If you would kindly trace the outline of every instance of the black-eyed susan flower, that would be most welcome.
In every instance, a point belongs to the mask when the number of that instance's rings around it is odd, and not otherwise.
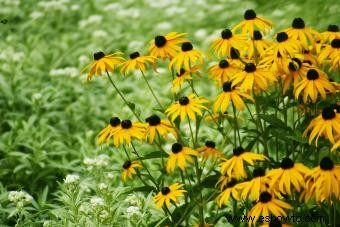
[[[174,143],[172,146],[171,152],[168,158],[166,166],[167,172],[174,172],[176,165],[178,165],[181,170],[184,171],[187,165],[187,162],[192,163],[193,163],[192,155],[193,156],[197,156],[198,154],[198,152],[188,147],[183,147],[182,144],[178,143]]]
[[[272,54],[274,58],[277,58],[281,56],[285,58],[291,58],[295,56],[296,54],[301,53],[303,48],[300,42],[297,40],[290,38],[286,32],[279,32],[281,33],[277,33],[276,38],[277,43],[275,43],[269,47],[268,47],[266,52]]]
[[[332,146],[331,151],[333,152],[339,149],[340,147],[340,140],[339,138],[338,142],[337,142]]]
[[[225,176],[226,175],[221,175],[218,180],[215,186],[215,187],[220,188],[218,189],[222,191],[226,186],[229,181],[230,181],[231,177]]]
[[[248,213],[248,217],[256,217],[252,220],[249,220],[248,225],[251,226],[255,226],[258,219],[262,216],[263,217],[267,217],[271,215],[269,214],[272,214],[277,217],[279,216],[283,217],[287,216],[287,214],[284,209],[288,209],[289,210],[294,208],[289,204],[285,202],[275,198],[274,195],[273,195],[268,192],[262,192],[260,195],[256,204]]]
[[[285,224],[281,222],[278,218],[278,217],[273,216],[273,218],[268,222],[270,223],[264,222],[265,224],[259,226],[262,227],[292,227],[292,225]]]
[[[246,42],[246,35],[244,34],[233,34],[233,32],[229,29],[224,29],[221,33],[221,37],[218,38],[214,40],[210,46],[210,50],[218,56],[219,58],[227,56],[230,57],[230,53],[231,47],[233,47],[237,49],[241,49],[245,48]]]
[[[240,89],[245,91],[249,91],[253,89],[256,90],[258,89],[263,91],[267,89],[268,85],[276,80],[276,78],[272,72],[265,67],[267,66],[259,65],[257,66],[253,63],[246,63],[246,64],[243,71],[238,73],[232,77],[232,86],[239,86]]]
[[[233,28],[232,31],[236,31],[239,29],[241,29],[241,33],[244,34],[248,34],[251,36],[253,36],[255,28],[256,29],[261,31],[265,34],[271,29],[272,25],[272,24],[269,20],[258,17],[257,16],[254,10],[250,9],[249,9],[245,11],[244,16],[244,20],[242,21]]]
[[[212,158],[214,159],[223,157],[223,155],[220,151],[216,149],[216,145],[214,141],[206,141],[205,144],[206,145],[202,147],[197,149],[197,150],[202,156],[204,160],[206,160],[210,158]]]
[[[233,156],[229,159],[223,159],[223,162],[220,164],[221,170],[222,175],[226,175],[237,179],[245,178],[248,176],[247,175],[244,164],[247,163],[252,166],[254,165],[254,161],[262,161],[267,160],[269,159],[265,156],[261,154],[257,154],[246,151],[242,147],[238,147],[234,149],[233,150]]]
[[[248,40],[246,46],[246,48],[244,48],[245,56],[246,54],[249,58],[253,58],[255,56],[259,56],[263,54],[267,48],[273,44],[273,42],[268,40],[263,39],[263,37],[260,31],[255,30],[253,35],[253,39]]]
[[[226,112],[219,112],[207,115],[205,118],[206,121],[209,122],[219,122],[217,121],[228,119],[233,120],[234,118],[233,112],[232,114],[228,113],[228,111],[224,111]],[[238,116],[236,116],[238,120],[239,119],[242,120],[242,118]]]
[[[152,56],[141,56],[139,52],[134,52],[129,55],[129,59],[128,59],[121,64],[121,68],[120,72],[124,75],[125,75],[135,70],[139,70],[143,72],[144,73],[146,73],[146,63],[151,63],[154,69],[156,68],[156,58]]]
[[[151,56],[162,59],[162,60],[166,60],[167,58],[172,59],[180,50],[181,49],[179,45],[180,44],[184,42],[188,42],[188,39],[182,37],[186,35],[186,33],[183,33],[171,32],[166,35],[162,35],[156,36],[153,41],[152,39],[150,42],[149,52],[150,56]]]
[[[223,113],[226,111],[230,103],[231,102],[238,110],[242,110],[246,107],[245,106],[243,99],[247,99],[253,101],[254,103],[254,99],[248,94],[242,91],[239,87],[235,86],[234,85],[233,87],[231,82],[224,82],[223,87],[223,93],[222,93],[216,97],[215,102],[213,107],[213,111],[216,112],[219,110]]]
[[[133,123],[129,120],[122,120],[120,124],[120,129],[115,132],[112,137],[113,137],[114,146],[118,147],[119,146],[124,143],[129,145],[134,138],[139,140],[143,140],[145,137],[145,125],[142,123]]]
[[[169,64],[169,68],[170,70],[174,67],[177,72],[180,72],[180,69],[183,68],[186,70],[190,70],[190,68],[203,63],[203,59],[202,54],[200,51],[194,49],[192,44],[189,42],[183,42],[181,48],[181,52],[180,52],[171,60]]]
[[[311,48],[307,48],[309,49],[304,49],[302,53],[303,55],[303,62],[308,64],[312,66],[318,66],[319,64],[318,60],[317,59],[316,55],[314,55],[314,50]]]
[[[181,68],[179,72],[176,73],[176,77],[172,82],[172,90],[173,92],[177,92],[178,90],[182,88],[182,87],[185,82],[185,81],[192,80],[192,74],[196,74],[200,75],[198,70],[199,70],[200,67],[199,66],[195,66],[189,70],[185,70],[184,68]]]
[[[284,68],[284,72],[283,78],[284,76],[283,91],[284,94],[292,83],[293,83],[295,89],[302,78],[304,78],[307,74],[308,70],[310,69],[310,65],[307,63],[303,63],[301,58],[292,58],[288,64],[287,67]]]
[[[226,205],[230,200],[230,198],[232,198],[236,200],[240,200],[239,189],[239,184],[237,184],[237,180],[232,178],[226,185],[226,188],[217,196],[216,200],[219,207],[222,207],[222,205]]]
[[[329,43],[333,40],[336,39],[340,39],[340,35],[339,28],[337,25],[329,25],[327,29],[327,31],[321,33],[320,36],[321,34],[321,39],[322,43]]]
[[[174,121],[179,116],[181,121],[184,121],[186,117],[188,117],[192,120],[196,121],[196,114],[197,114],[202,117],[202,109],[208,109],[203,104],[208,102],[208,100],[202,97],[198,97],[194,94],[192,94],[187,97],[185,96],[182,97],[177,101],[173,104],[172,104],[166,109],[165,113],[170,117],[171,117],[171,121]]]
[[[320,136],[324,136],[328,138],[333,145],[335,143],[334,136],[338,134],[340,134],[340,113],[336,113],[333,108],[329,107],[327,107],[323,109],[321,114],[312,120],[308,126],[305,130],[302,136],[306,136],[309,131],[312,130],[309,137],[309,143],[311,143],[314,138],[316,138],[315,143],[318,144],[318,140]]]
[[[145,128],[146,128],[145,132],[146,136],[146,139],[150,142],[148,143],[153,143],[154,139],[157,134],[160,136],[164,136],[163,137],[170,133],[174,136],[177,137],[176,131],[175,130],[171,124],[169,120],[161,119],[156,115],[149,116],[151,117],[146,118],[146,122],[148,123]]]
[[[334,87],[328,79],[327,74],[320,70],[316,68],[312,68],[307,71],[307,75],[296,85],[295,92],[295,98],[297,99],[300,93],[303,91],[303,100],[306,104],[309,96],[313,103],[317,102],[316,101],[319,93],[324,101],[326,98],[326,91],[330,92],[335,93],[335,89]]]
[[[272,54],[275,52],[272,50],[270,51],[265,51],[259,63],[259,65],[262,65],[267,67],[269,71],[271,71],[273,74],[282,75],[287,71],[286,69],[290,62],[291,62],[291,58],[284,57],[279,54],[277,55]]]
[[[309,177],[313,179],[311,187],[309,190],[313,190],[315,198],[317,202],[322,202],[325,200],[333,197],[340,200],[340,181],[339,183],[340,175],[340,165],[335,165],[333,161],[328,157],[324,157],[320,162],[319,166],[314,168],[307,174],[307,178]]]
[[[270,178],[270,187],[273,187],[274,185],[278,185],[278,188],[281,193],[285,194],[292,195],[292,190],[293,186],[294,188],[297,192],[300,192],[302,188],[303,189],[305,184],[304,179],[305,174],[310,170],[302,164],[300,163],[295,163],[289,158],[284,158],[281,162],[281,167],[277,169],[273,169],[268,172],[267,177]]]
[[[123,54],[119,52],[107,55],[106,55],[102,51],[94,53],[93,58],[94,56],[94,61],[88,65],[84,67],[85,68],[81,71],[83,72],[89,68],[90,68],[90,72],[89,70],[87,77],[87,80],[91,80],[94,74],[95,75],[99,76],[103,73],[107,71],[109,72],[113,72],[113,71],[117,65],[124,61],[124,57],[119,56]]]
[[[240,192],[241,199],[244,200],[248,199],[249,197],[255,200],[259,198],[260,193],[268,190],[269,183],[269,179],[265,176],[265,169],[261,168],[255,168],[253,171],[253,178],[249,181],[243,182],[239,184]]]
[[[120,122],[121,124],[121,120],[117,117],[112,117],[110,120],[108,126],[101,130],[101,131],[98,135],[98,144],[102,144],[106,139],[107,144],[108,142],[109,144],[110,138],[112,138],[115,133],[121,129]]]
[[[319,33],[313,29],[305,26],[305,23],[303,19],[301,18],[295,18],[292,23],[292,27],[285,30],[285,31],[290,38],[300,41],[304,48],[308,48],[309,45],[314,45],[316,42],[316,40],[320,40],[320,38],[321,38]]]
[[[222,60],[220,60],[219,63],[213,65],[208,69],[209,78],[215,81],[217,81],[216,82],[218,86],[222,86],[223,83],[227,81],[230,81],[231,77],[235,75],[237,73],[241,71],[240,67],[239,69],[239,64],[230,64],[228,60],[224,59]]]
[[[137,168],[142,168],[142,165],[137,161],[129,161],[129,160],[125,162],[122,167],[123,168],[122,175],[122,180],[125,181],[128,179],[126,178],[132,179],[133,177],[133,175],[137,174],[136,169]]]
[[[330,45],[327,45],[323,48],[321,50],[318,57],[318,61],[321,62],[329,61],[330,65],[333,70],[340,69],[340,38],[336,38],[331,41]]]
[[[166,187],[162,188],[160,192],[155,196],[154,197],[154,201],[156,205],[157,208],[162,208],[164,204],[169,208],[170,206],[171,201],[175,202],[176,203],[178,202],[177,198],[180,197],[184,196],[184,193],[187,191],[182,189],[182,187],[185,185],[177,183],[176,183]]]

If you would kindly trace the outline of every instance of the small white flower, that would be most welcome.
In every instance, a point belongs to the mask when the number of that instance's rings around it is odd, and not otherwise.
[[[129,43],[128,48],[129,50],[135,52],[133,51],[137,51],[141,49],[144,45],[145,44],[141,41],[132,41],[130,42]]]
[[[102,210],[99,215],[99,218],[104,219],[108,218],[109,217],[109,213],[105,210]]]
[[[93,32],[92,35],[93,38],[103,38],[108,36],[108,33],[106,31],[102,30],[97,30]]]
[[[29,15],[32,20],[35,20],[44,16],[44,13],[39,11],[34,11]]]
[[[98,185],[99,189],[103,191],[103,190],[107,190],[108,189],[108,185],[107,184],[102,182],[103,183],[101,183]]]
[[[70,9],[72,11],[76,11],[80,9],[80,6],[77,4],[75,4],[71,6]]]
[[[126,202],[131,205],[134,206],[138,205],[139,201],[139,200],[136,194],[132,194],[128,196],[125,200],[125,202]]]
[[[172,28],[172,24],[168,22],[162,22],[156,25],[156,30],[167,31],[171,30]]]
[[[88,22],[91,23],[97,23],[102,22],[103,18],[101,15],[92,15],[88,18]]]
[[[116,176],[112,173],[107,173],[107,178],[112,179]]]
[[[197,30],[194,34],[194,36],[198,39],[202,40],[206,38],[207,34],[207,33],[206,29],[201,29]]]
[[[67,184],[72,184],[77,183],[81,180],[80,179],[79,175],[73,174],[69,174],[69,176],[68,174],[64,180],[64,183]]]
[[[130,218],[134,216],[140,216],[142,215],[140,211],[139,207],[133,206],[129,206],[131,207],[128,207],[126,211],[127,213],[127,217]]]
[[[94,209],[104,206],[105,203],[103,198],[95,196],[91,198],[90,202],[92,206]]]

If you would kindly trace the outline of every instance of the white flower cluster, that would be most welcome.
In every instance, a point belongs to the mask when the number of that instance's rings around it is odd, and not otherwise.
[[[64,183],[67,184],[74,184],[79,182],[80,180],[80,179],[79,175],[75,174],[69,174],[69,176],[68,174],[64,180]]]
[[[68,10],[68,6],[66,5],[71,1],[67,0],[52,0],[50,1],[40,1],[38,4],[38,6],[42,8],[47,11],[47,10],[66,11]]]
[[[126,200],[124,201],[132,206],[135,206],[139,204],[139,199],[137,195],[136,194],[132,194],[126,197],[128,198],[124,199]]]
[[[96,196],[95,196],[91,198],[90,201],[92,208],[95,209],[102,207],[105,205],[105,202],[103,198]]]
[[[32,196],[27,193],[23,191],[10,191],[8,195],[8,200],[16,204],[17,208],[21,208],[25,206],[24,205],[32,202]]]
[[[74,67],[65,67],[67,68],[54,69],[50,70],[49,74],[51,75],[49,76],[62,76],[67,75],[65,76],[75,77],[79,76],[79,69]]]
[[[126,213],[128,218],[138,218],[142,216],[142,214],[139,207],[135,206],[131,206],[127,208]]]
[[[108,33],[106,31],[102,30],[96,30],[92,33],[92,37],[95,38],[104,38],[108,36]]]
[[[105,155],[106,154],[102,154],[97,157],[93,158],[90,158],[86,157],[83,162],[87,167],[88,170],[92,170],[94,168],[99,168],[99,169],[108,165],[109,161],[109,156]]]
[[[16,52],[10,48],[8,49],[3,50],[0,54],[0,60],[9,61],[18,62],[22,61],[25,57],[25,56],[24,52]]]
[[[102,22],[103,18],[101,15],[93,15],[89,16],[87,19],[81,20],[79,22],[79,26],[80,28],[84,28],[88,26],[88,25],[95,24]]]

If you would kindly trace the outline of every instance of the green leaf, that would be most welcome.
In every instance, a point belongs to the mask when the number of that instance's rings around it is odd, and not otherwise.
[[[282,120],[278,118],[274,115],[266,115],[260,114],[262,115],[259,115],[263,120],[274,126],[278,128],[287,129],[291,129],[289,128],[288,128]]]
[[[163,156],[164,157],[166,157],[166,154],[162,151],[154,151],[152,152],[147,154],[142,157],[143,160],[151,159],[160,158]]]
[[[123,194],[129,194],[133,192],[146,192],[157,191],[154,187],[150,186],[143,186],[139,187],[133,188],[124,192]]]

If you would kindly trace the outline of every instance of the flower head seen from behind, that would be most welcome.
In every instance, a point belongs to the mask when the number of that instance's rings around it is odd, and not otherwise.
[[[181,170],[184,171],[187,166],[187,162],[192,163],[193,163],[193,159],[192,156],[197,156],[198,154],[198,152],[188,147],[183,147],[183,145],[179,143],[174,143],[172,146],[170,155],[169,156],[167,161],[166,168],[167,172],[174,172],[176,165],[178,165]]]
[[[156,58],[152,56],[141,56],[139,52],[134,52],[129,55],[129,59],[128,59],[121,64],[121,70],[120,70],[123,75],[125,75],[135,70],[139,70],[143,73],[146,73],[146,63],[151,63],[154,69],[156,68]]]
[[[223,157],[223,154],[219,151],[216,149],[216,145],[214,141],[206,141],[205,144],[206,145],[202,147],[197,149],[197,150],[202,156],[204,160],[208,160],[210,158],[214,159]]]
[[[202,109],[208,109],[203,104],[208,102],[209,101],[202,97],[198,97],[194,94],[192,94],[187,97],[185,96],[181,97],[178,101],[168,107],[165,112],[170,118],[171,116],[171,121],[173,121],[178,117],[180,117],[181,122],[185,120],[186,117],[188,117],[195,122],[197,113],[199,116],[203,116]]]
[[[256,204],[248,213],[248,217],[255,217],[252,221],[247,224],[250,226],[255,226],[257,221],[260,217],[260,216],[265,217],[270,216],[270,214],[272,214],[277,217],[279,216],[283,217],[288,215],[287,214],[284,210],[285,209],[290,210],[294,208],[289,204],[285,202],[278,199],[274,198],[274,195],[273,195],[268,192],[262,192],[260,195]]]
[[[137,174],[136,169],[137,168],[142,168],[142,165],[137,161],[129,161],[129,160],[125,162],[122,167],[123,168],[122,175],[122,180],[125,181],[128,179],[132,179],[133,177],[133,175]]]
[[[239,87],[235,86],[234,85],[233,87],[231,82],[224,82],[223,85],[223,93],[222,93],[216,97],[215,102],[213,107],[213,111],[216,112],[220,109],[220,110],[223,114],[227,109],[230,103],[230,101],[234,107],[239,110],[244,110],[245,106],[243,99],[247,99],[253,101],[254,103],[254,99],[248,94],[242,91]]]
[[[271,29],[272,25],[272,24],[269,20],[261,18],[257,16],[254,10],[250,9],[249,9],[245,11],[244,16],[244,20],[242,21],[238,24],[232,29],[233,32],[238,31],[236,30],[241,29],[241,33],[250,35],[252,37],[255,29],[262,31],[265,34]]]
[[[120,64],[120,63],[124,61],[124,58],[119,55],[123,54],[119,52],[113,54],[105,55],[105,53],[100,51],[101,52],[98,52],[94,53],[93,58],[94,56],[94,61],[88,65],[83,68],[82,72],[83,72],[89,68],[91,68],[90,69],[87,76],[87,80],[91,80],[94,75],[100,76],[101,75],[107,71],[108,72],[113,72],[116,66]]]
[[[229,159],[224,159],[224,160],[220,165],[221,169],[221,173],[224,175],[238,179],[245,178],[247,177],[247,173],[246,173],[244,164],[245,162],[252,166],[255,164],[254,161],[262,161],[267,160],[269,159],[265,156],[261,154],[257,154],[247,151],[243,148],[242,147],[238,147],[234,149],[233,150],[233,156]]]
[[[302,136],[306,136],[309,131],[311,130],[311,132],[309,138],[310,145],[312,141],[316,138],[315,142],[317,147],[318,143],[318,140],[320,136],[324,136],[329,139],[331,143],[335,144],[334,136],[340,134],[340,113],[335,112],[333,108],[331,107],[327,107],[323,109],[321,114],[312,120],[308,126],[305,130]]]
[[[169,208],[172,201],[176,203],[178,202],[177,198],[180,197],[184,196],[184,193],[187,191],[182,189],[182,187],[185,185],[177,183],[176,183],[166,187],[162,188],[160,192],[155,196],[154,197],[154,201],[156,205],[157,208],[162,208],[164,204]]]
[[[149,50],[150,56],[151,56],[165,60],[168,58],[171,59],[177,55],[177,53],[182,49],[178,45],[185,42],[188,42],[188,39],[182,37],[186,35],[186,33],[183,33],[171,32],[166,35],[162,35],[156,36],[153,41],[152,39],[150,42],[150,46]]]
[[[160,119],[157,115],[152,115],[146,119],[147,124],[148,123],[146,127],[146,139],[150,142],[148,143],[153,143],[154,140],[157,135],[158,133],[158,135],[163,137],[170,133],[176,137],[178,137],[177,136],[176,132],[171,124],[168,120],[164,120]]]
[[[171,71],[173,67],[178,72],[180,72],[180,69],[183,68],[186,70],[190,70],[190,68],[203,63],[203,59],[202,54],[200,51],[194,49],[192,44],[190,43],[192,42],[183,42],[181,48],[181,52],[176,55],[170,62],[169,64],[169,68]]]

